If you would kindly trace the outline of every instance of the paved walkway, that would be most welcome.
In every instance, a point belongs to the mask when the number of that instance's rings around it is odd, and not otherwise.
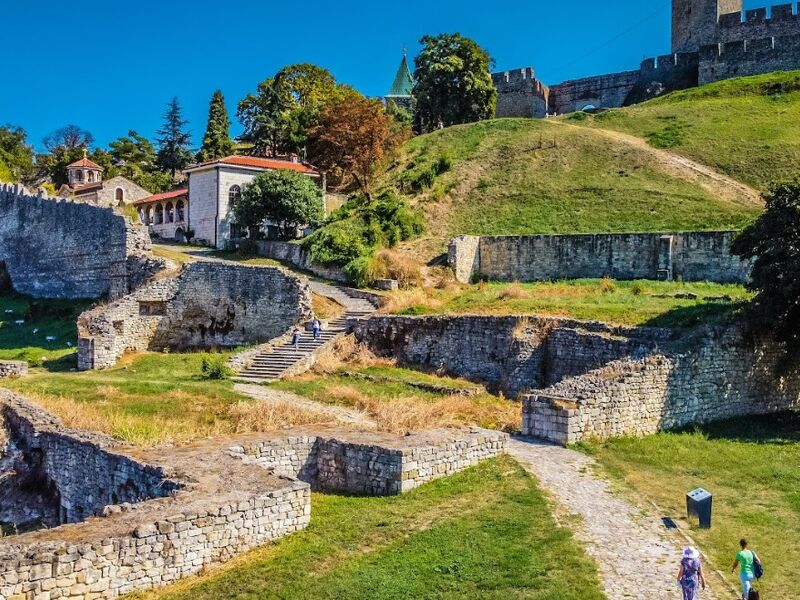
[[[508,452],[538,479],[541,484],[553,497],[560,507],[570,513],[581,517],[583,524],[577,527],[576,536],[585,546],[588,553],[598,564],[605,592],[610,600],[626,599],[649,600],[676,600],[682,598],[676,582],[683,543],[680,539],[669,534],[660,519],[654,518],[611,492],[609,483],[592,475],[593,459],[573,450],[532,441],[515,439],[509,442]],[[718,595],[708,588],[702,595],[702,600],[712,600],[731,597],[724,594]],[[714,578],[707,575],[711,587],[715,585]]]

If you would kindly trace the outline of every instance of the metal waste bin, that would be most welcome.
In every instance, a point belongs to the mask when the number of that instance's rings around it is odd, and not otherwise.
[[[688,518],[696,517],[699,521],[699,527],[703,529],[710,529],[712,517],[712,503],[713,497],[711,493],[704,489],[699,488],[687,494],[687,510]]]

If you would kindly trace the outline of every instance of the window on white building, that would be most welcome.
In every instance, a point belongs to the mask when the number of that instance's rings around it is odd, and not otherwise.
[[[237,185],[232,185],[229,190],[229,206],[232,210],[241,198],[241,187]]]

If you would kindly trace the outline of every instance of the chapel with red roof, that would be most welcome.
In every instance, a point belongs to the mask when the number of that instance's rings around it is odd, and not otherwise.
[[[68,183],[62,186],[58,192],[59,196],[106,207],[127,205],[151,195],[149,191],[122,176],[116,176],[107,180],[103,179],[103,168],[88,158],[84,149],[84,158],[67,165]]]

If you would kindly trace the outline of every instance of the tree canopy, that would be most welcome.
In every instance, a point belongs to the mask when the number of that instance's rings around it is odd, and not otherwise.
[[[90,148],[94,141],[93,135],[87,131],[74,124],[71,124],[54,131],[43,138],[43,144],[49,153],[53,153],[60,149],[68,151],[82,148],[86,149]]]
[[[488,53],[474,41],[457,33],[422,37],[423,50],[415,59],[415,80],[413,95],[415,99],[414,125],[416,132],[425,133],[443,127],[493,118],[495,114],[497,92],[492,81],[490,71],[492,61]]]
[[[346,188],[352,184],[367,197],[371,197],[373,185],[373,176],[376,170],[397,147],[410,136],[410,129],[398,127],[379,100],[365,98],[361,95],[349,94],[344,97],[330,101],[322,109],[318,125],[310,131],[310,150],[315,164]]]
[[[751,322],[761,330],[786,343],[789,356],[793,358],[800,356],[800,183],[778,185],[765,197],[766,209],[756,221],[741,232],[732,245],[732,252],[744,259],[754,259],[750,286],[757,294],[750,307]]]
[[[34,152],[32,146],[28,144],[26,132],[21,128],[9,126],[0,126],[0,181],[20,181],[26,184],[34,174]]]
[[[230,121],[225,103],[224,97],[221,90],[215,90],[210,103],[207,127],[204,135],[201,149],[197,156],[199,162],[210,161],[232,155],[236,146],[230,137]]]
[[[189,149],[191,142],[191,133],[184,129],[188,123],[182,116],[182,110],[177,98],[173,98],[169,104],[167,111],[164,116],[164,122],[161,128],[157,132],[158,151],[157,158],[157,163],[160,169],[171,173],[174,179],[177,172],[187,167],[194,159]]]
[[[299,226],[318,226],[324,218],[324,209],[321,189],[308,177],[298,172],[285,170],[275,170],[259,174],[244,190],[241,198],[234,208],[237,223],[250,229],[260,227],[265,220],[270,220],[278,224],[282,239],[293,239]]]
[[[326,69],[310,64],[298,64],[284,67],[275,76],[260,83],[255,94],[250,94],[239,103],[237,115],[244,128],[243,140],[253,143],[254,154],[274,156],[290,152],[302,153],[305,148],[309,130],[316,125],[321,108],[328,102],[347,93],[351,88],[336,83],[335,79]]]
[[[167,191],[174,185],[174,179],[170,174],[160,171],[157,164],[157,154],[152,142],[132,129],[127,136],[123,136],[109,143],[110,152],[116,172],[151,192],[156,193]]]

